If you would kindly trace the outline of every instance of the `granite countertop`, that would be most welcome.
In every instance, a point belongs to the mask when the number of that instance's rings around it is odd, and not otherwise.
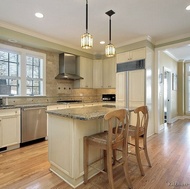
[[[45,107],[53,105],[64,105],[69,104],[68,102],[64,102],[60,103],[54,102],[55,103],[51,102],[47,103],[49,102],[45,103],[31,104],[26,104],[12,105],[4,105],[0,106],[0,109],[5,109],[20,108],[25,108],[40,107]],[[76,104],[80,102],[75,102],[71,104],[74,104],[75,103]]]
[[[46,103],[31,104],[27,104],[13,105],[2,105],[1,104],[0,109],[6,109],[21,108],[25,108],[40,107],[45,107],[53,105],[60,105],[75,104],[82,104],[80,103],[85,104],[98,103],[96,102],[71,102],[73,103],[69,102],[58,102],[60,103],[54,102],[48,102]],[[108,103],[110,104],[112,103],[110,102],[102,102],[104,101],[100,102],[100,103],[104,103],[104,104]],[[112,102],[114,105],[115,103],[114,101],[114,103]]]
[[[105,114],[109,112],[118,109],[123,108],[125,107],[109,106],[110,105],[106,106],[102,105],[103,106],[97,106],[85,107],[75,108],[67,109],[55,110],[45,111],[49,114],[65,117],[74,119],[85,120],[99,119],[103,118]]]

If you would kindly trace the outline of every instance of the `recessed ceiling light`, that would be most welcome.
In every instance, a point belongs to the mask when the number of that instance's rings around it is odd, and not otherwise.
[[[100,44],[105,44],[105,41],[100,41]]]
[[[190,10],[190,6],[189,4],[186,8],[186,10]]]
[[[34,14],[36,15],[35,16],[39,18],[43,18],[43,14],[38,12]]]

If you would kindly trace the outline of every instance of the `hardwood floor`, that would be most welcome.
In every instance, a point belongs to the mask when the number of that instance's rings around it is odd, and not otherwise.
[[[148,138],[148,143],[149,155],[151,160],[152,166],[151,168],[148,167],[145,158],[143,161],[143,165],[145,172],[145,176],[141,177],[136,161],[133,156],[129,157],[130,178],[131,178],[134,189],[171,189],[175,188],[180,189],[190,189],[190,120],[184,119],[186,120],[180,120],[171,125],[166,125],[163,131],[159,134],[157,134]],[[45,141],[8,152],[0,153],[0,188],[7,189],[70,189],[72,188],[53,173],[49,171],[49,166],[47,150],[48,141]],[[88,184],[79,186],[77,189],[108,189],[108,181],[106,176],[101,173],[89,180]],[[123,169],[119,168],[114,171],[114,175],[115,187],[118,189],[128,189],[124,177]]]

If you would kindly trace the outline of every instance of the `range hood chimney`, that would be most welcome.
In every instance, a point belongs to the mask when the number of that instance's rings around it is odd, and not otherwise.
[[[60,54],[59,55],[59,74],[54,78],[57,79],[61,79],[74,80],[83,79],[83,78],[77,75],[76,72],[76,67],[77,59],[75,58],[78,58],[74,55],[66,53],[62,53]]]

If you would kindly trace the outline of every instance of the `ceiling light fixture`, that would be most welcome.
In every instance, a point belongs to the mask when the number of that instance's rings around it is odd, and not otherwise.
[[[38,18],[43,18],[43,14],[38,12],[34,14],[36,15],[35,16]]]
[[[190,6],[189,4],[186,8],[186,10],[190,10]]]
[[[105,41],[100,41],[100,44],[105,44]]]
[[[92,35],[88,33],[88,0],[86,0],[86,33],[84,33],[81,37],[81,47],[84,49],[88,49],[92,48],[93,44],[93,40]]]
[[[106,45],[105,50],[105,55],[108,57],[113,57],[115,54],[115,48],[113,44],[111,42],[111,16],[116,13],[112,10],[109,11],[104,14],[107,14],[109,17],[109,43],[110,44]]]

